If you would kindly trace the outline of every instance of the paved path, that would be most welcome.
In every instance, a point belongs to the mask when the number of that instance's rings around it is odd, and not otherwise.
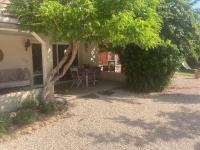
[[[50,125],[39,130],[30,135],[26,135],[19,138],[3,144],[0,144],[0,150],[135,150],[200,150],[200,80],[185,77],[183,78],[178,78],[174,81],[174,85],[165,92],[158,94],[153,93],[148,95],[136,94],[120,89],[104,92],[94,93],[78,99],[71,101],[74,105],[66,114],[66,118],[52,125]]]

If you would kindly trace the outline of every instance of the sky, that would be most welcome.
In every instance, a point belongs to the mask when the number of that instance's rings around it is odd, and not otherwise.
[[[200,2],[199,2],[193,7],[196,8],[200,8]]]

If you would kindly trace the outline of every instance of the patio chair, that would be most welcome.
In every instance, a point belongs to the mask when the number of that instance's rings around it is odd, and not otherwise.
[[[72,89],[75,85],[77,89],[78,87],[82,86],[83,88],[84,84],[84,81],[83,83],[84,78],[84,74],[80,71],[78,67],[73,67],[71,68],[70,69],[71,74],[73,81],[71,87]]]

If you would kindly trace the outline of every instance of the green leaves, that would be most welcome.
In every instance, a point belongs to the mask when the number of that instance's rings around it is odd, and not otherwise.
[[[22,30],[37,31],[37,32],[44,31],[44,27],[42,23],[42,21],[39,16],[38,9],[40,5],[42,2],[42,0],[22,0],[20,1],[16,0],[12,0],[10,6],[9,4],[8,10],[17,17],[20,23],[20,27]]]
[[[74,40],[87,41],[95,41],[99,43],[103,41],[107,43],[111,43],[116,46],[123,46],[129,43],[134,43],[144,48],[149,48],[156,47],[160,42],[159,34],[161,27],[161,17],[157,13],[157,7],[159,4],[159,0],[151,0],[153,1],[145,0],[37,0],[23,0],[23,2],[19,2],[18,0],[11,0],[11,6],[9,10],[19,18],[20,25],[23,30],[28,30],[53,35],[54,40],[61,40],[70,41]]]
[[[135,22],[136,31],[134,35],[137,35],[138,39],[132,44],[128,44],[123,52],[119,52],[122,65],[124,66],[125,74],[127,78],[127,85],[135,91],[142,92],[161,91],[168,85],[172,77],[183,61],[185,57],[192,56],[194,60],[195,53],[199,53],[200,47],[199,16],[198,12],[194,11],[188,0],[163,0],[159,7],[158,11],[162,18],[162,28],[160,29],[155,18],[157,15],[151,7],[147,9],[143,10],[139,13],[150,15],[146,19],[138,17],[133,21],[138,20]],[[160,46],[156,47],[147,51],[141,45],[146,45],[145,47],[150,47],[155,44],[160,39],[152,39],[157,38],[156,33],[161,29],[160,35],[162,39]],[[150,45],[148,45],[145,41],[149,39]],[[138,43],[138,42],[144,42],[142,43]]]
[[[97,7],[99,11],[99,17],[103,27],[100,32],[102,32],[104,37],[108,43],[112,43],[114,47],[119,46],[125,46],[125,45],[130,43],[134,43],[139,46],[145,48],[151,48],[157,46],[160,42],[159,34],[161,25],[161,19],[159,15],[157,14],[156,9],[159,3],[157,2],[160,2],[156,0],[150,3],[150,2],[145,0],[141,1],[137,0],[136,1],[128,0],[123,0],[114,1],[108,0],[104,0],[98,3],[100,4]],[[112,4],[112,7],[108,7],[111,6]]]
[[[171,42],[167,42],[166,41],[165,46],[160,46],[156,48],[147,51],[147,50],[142,49],[136,45],[131,44],[127,45],[123,53],[120,54],[120,59],[122,64],[124,68],[124,72],[126,76],[127,82],[128,87],[132,89],[133,91],[138,92],[158,92],[164,90],[169,84],[173,76],[177,69],[180,65],[182,61],[182,57],[180,57],[180,53],[176,46],[172,46]]]
[[[148,47],[148,48],[156,46],[160,41],[159,35],[160,27],[160,23],[155,21],[151,19],[135,18],[132,13],[131,11],[127,12],[124,12],[117,15],[112,15],[112,19],[108,20],[104,27],[105,30],[108,31],[108,34],[105,34],[108,40],[109,41],[115,45],[116,43],[116,47],[120,42],[120,45],[125,45],[130,43],[134,43],[144,48]]]
[[[163,18],[163,26],[161,31],[161,35],[164,40],[167,39],[171,40],[171,42],[177,46],[182,55],[186,57],[191,54],[195,52],[199,53],[200,47],[199,48],[200,42],[199,44],[200,38],[199,30],[200,31],[198,18],[199,14],[195,11],[193,9],[191,3],[190,5],[190,0],[164,0],[159,7],[159,13]]]

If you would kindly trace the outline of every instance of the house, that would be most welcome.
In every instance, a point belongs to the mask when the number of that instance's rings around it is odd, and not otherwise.
[[[51,71],[57,64],[64,54],[68,46],[69,43],[61,41],[57,43],[52,43],[49,37],[40,34],[21,31],[18,28],[18,23],[17,19],[6,11],[6,6],[9,5],[9,0],[0,0],[0,92],[7,88],[20,87],[25,86],[32,90],[27,90],[25,95],[30,95],[30,91],[33,93],[38,93],[38,87],[42,87],[47,77]],[[80,47],[76,58],[73,65],[80,66],[84,64],[98,64],[98,51],[94,44],[82,43]],[[16,95],[16,92],[0,98],[0,110],[5,108],[2,102],[5,98],[8,99],[13,98],[7,103],[12,103],[17,98],[12,95]],[[23,99],[24,92],[18,92],[17,99]],[[61,79],[60,82],[66,81],[70,77],[68,73],[66,76]]]
[[[51,43],[49,38],[39,34],[35,33],[31,33],[20,31],[18,29],[18,23],[16,19],[5,11],[5,7],[9,4],[9,0],[2,0],[0,3],[0,9],[1,13],[0,20],[0,71],[4,70],[21,69],[26,69],[30,76],[30,82],[31,86],[42,85],[48,75],[52,69],[57,64],[64,54],[64,53],[68,46],[68,43],[63,41],[56,43]],[[95,47],[91,45],[81,44],[77,57],[73,65],[92,64],[96,63],[98,58],[95,56],[97,52]]]
[[[0,0],[0,107],[0,111],[11,111],[17,108],[20,102],[27,98],[29,95],[37,96],[40,92],[47,78],[51,71],[59,62],[66,51],[69,44],[65,41],[61,41],[56,43],[51,43],[51,38],[34,32],[28,32],[20,31],[18,28],[19,25],[17,19],[11,14],[6,11],[6,6],[9,5],[9,0]],[[75,60],[73,63],[74,66],[81,66],[85,64],[95,65],[98,66],[99,64],[98,49],[95,43],[90,44],[86,43],[81,43]],[[120,76],[112,73],[107,72],[101,74],[101,78],[105,80],[125,80]],[[17,91],[11,92],[4,94],[1,93],[4,89],[15,88],[17,87]],[[58,82],[63,82],[68,81],[70,77],[69,72]],[[26,87],[26,91],[22,88],[20,87]]]

